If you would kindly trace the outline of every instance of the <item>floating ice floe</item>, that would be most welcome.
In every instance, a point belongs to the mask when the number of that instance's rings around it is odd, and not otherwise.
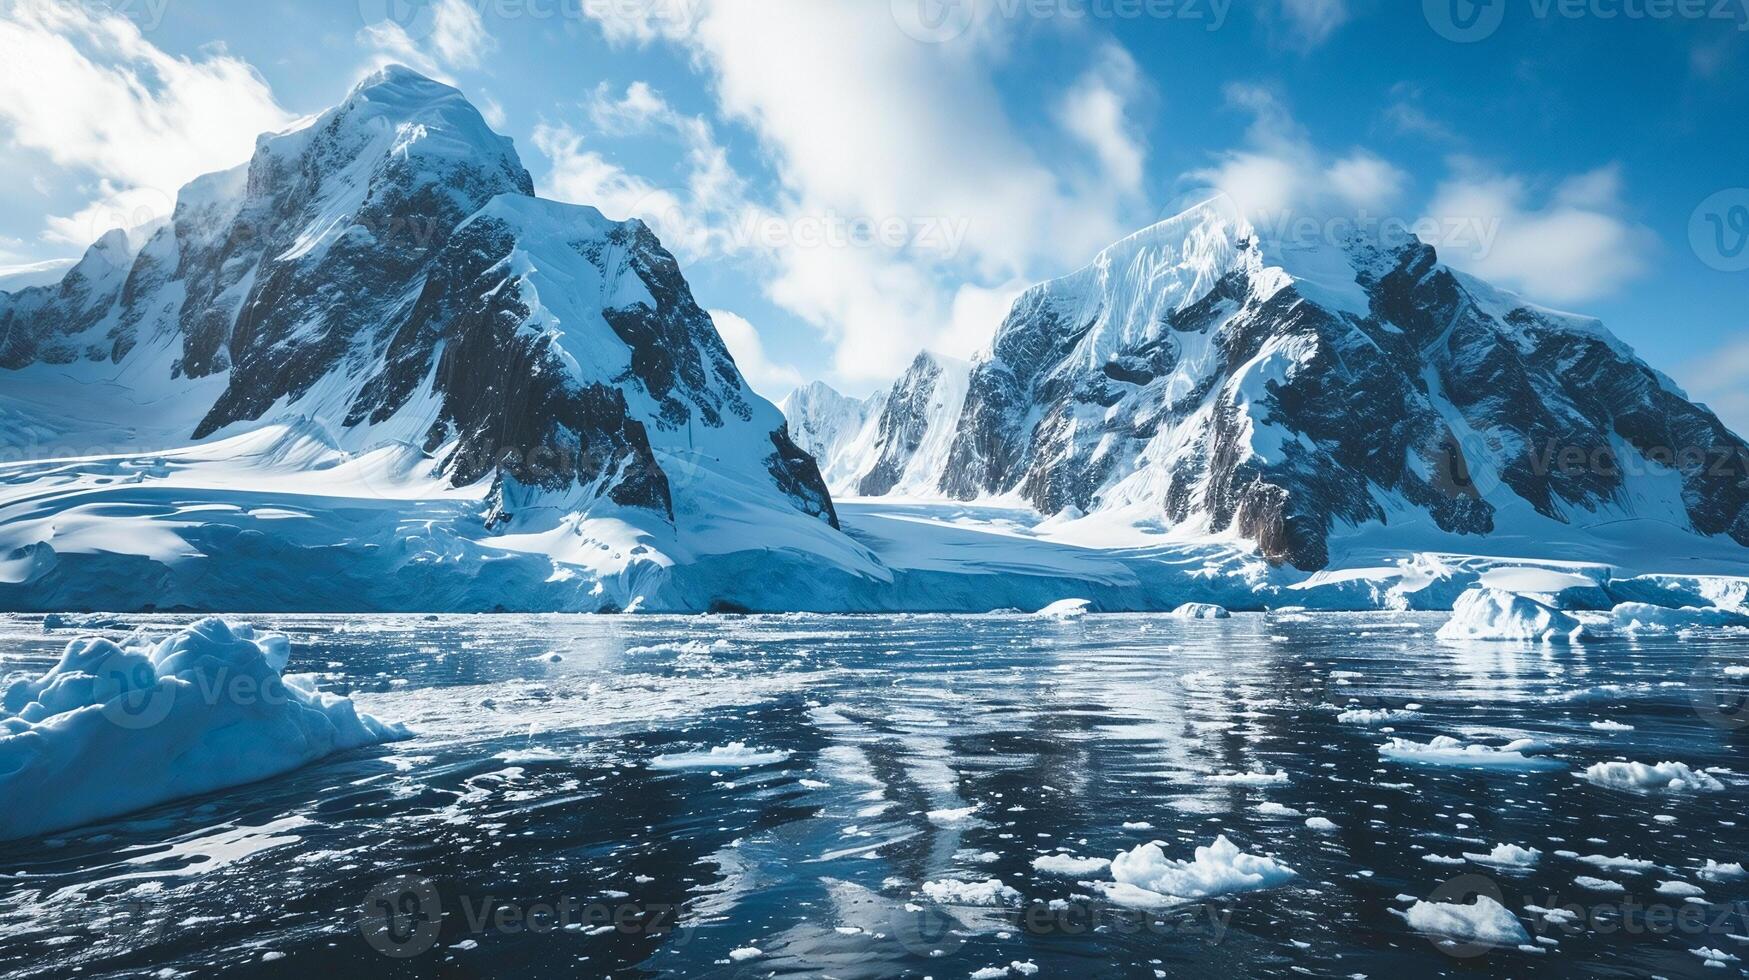
[[[1531,936],[1513,913],[1498,901],[1486,895],[1476,895],[1469,904],[1417,901],[1406,911],[1398,913],[1412,929],[1430,936],[1471,944],[1515,947],[1531,943]]]
[[[1660,894],[1681,898],[1705,896],[1704,890],[1690,883],[1681,881],[1661,881],[1654,890]]]
[[[1481,744],[1466,743],[1449,736],[1437,736],[1425,745],[1401,738],[1391,738],[1379,750],[1381,757],[1404,764],[1511,770],[1544,770],[1564,768],[1560,761],[1530,754],[1548,749],[1544,743],[1529,739],[1519,739],[1497,748]]]
[[[120,643],[90,637],[70,642],[58,664],[39,678],[15,680],[0,690],[0,800],[13,801],[0,808],[0,839],[15,839],[80,826],[163,803],[278,776],[343,751],[412,737],[406,729],[358,712],[350,699],[318,691],[309,675],[282,675],[291,651],[287,637],[208,618],[157,642],[137,636]]]
[[[1421,716],[1419,712],[1402,709],[1352,709],[1341,711],[1337,716],[1337,722],[1344,724],[1354,724],[1370,726],[1395,723],[1417,719]]]
[[[1592,891],[1608,893],[1618,893],[1625,892],[1625,887],[1618,882],[1594,877],[1581,875],[1574,878],[1574,883],[1581,888]]]
[[[1463,856],[1473,862],[1504,869],[1526,869],[1534,867],[1543,855],[1539,850],[1510,844],[1499,844],[1490,851],[1485,853],[1464,852]]]
[[[715,747],[702,751],[657,756],[649,762],[650,768],[664,770],[750,768],[783,762],[790,758],[791,752],[780,750],[761,750],[749,748],[744,742],[732,742],[725,746]]]
[[[930,900],[944,905],[986,906],[993,907],[1013,904],[1020,899],[1020,892],[997,879],[992,878],[984,881],[968,881],[953,879],[926,882],[922,887],[923,892]]]
[[[984,825],[983,821],[978,820],[975,816],[979,808],[975,806],[960,808],[929,811],[924,815],[932,824],[943,829],[965,829]]]
[[[1642,793],[1663,792],[1678,793],[1723,791],[1724,785],[1707,772],[1696,772],[1685,764],[1673,762],[1662,762],[1655,765],[1635,762],[1609,762],[1592,765],[1581,775],[1586,781],[1604,787]]]
[[[1583,624],[1571,615],[1530,597],[1496,589],[1478,588],[1465,592],[1454,605],[1453,617],[1436,635],[1443,641],[1506,641],[1551,643],[1562,642],[1577,643],[1589,638]]]
[[[1694,955],[1703,960],[1705,967],[1726,968],[1729,963],[1740,962],[1740,958],[1715,948],[1701,947],[1689,951]]]
[[[1723,609],[1696,607],[1670,608],[1641,603],[1624,603],[1614,607],[1611,614],[1615,627],[1626,632],[1664,632],[1686,629],[1709,629],[1731,627],[1749,627],[1749,616]]]
[[[1082,877],[1102,872],[1110,866],[1111,862],[1103,858],[1076,857],[1068,855],[1045,855],[1034,859],[1032,863],[1033,868],[1043,873],[1068,877]]]
[[[1246,854],[1222,835],[1212,845],[1196,848],[1194,859],[1189,861],[1168,859],[1159,843],[1148,843],[1116,856],[1110,865],[1114,884],[1101,883],[1099,889],[1108,899],[1123,904],[1144,907],[1155,907],[1275,887],[1295,878],[1295,871],[1269,857]]]
[[[1039,618],[1066,620],[1086,616],[1092,603],[1087,599],[1071,598],[1055,602],[1033,614]]]
[[[1737,862],[1721,863],[1713,859],[1707,859],[1703,867],[1697,872],[1697,876],[1704,880],[1716,883],[1723,883],[1741,880],[1749,876],[1743,865]]]
[[[1599,854],[1575,857],[1575,860],[1609,871],[1635,873],[1643,873],[1654,869],[1658,866],[1652,861],[1621,856],[1613,857]]]
[[[1290,777],[1283,770],[1273,773],[1266,772],[1250,773],[1232,773],[1212,774],[1205,777],[1208,782],[1219,784],[1255,787],[1284,786],[1291,782]]]
[[[1305,822],[1305,826],[1309,829],[1322,832],[1333,832],[1339,829],[1339,825],[1326,818],[1320,817],[1310,817]]]
[[[1188,603],[1179,607],[1170,614],[1173,617],[1183,619],[1214,620],[1231,618],[1231,612],[1222,606],[1204,603]]]

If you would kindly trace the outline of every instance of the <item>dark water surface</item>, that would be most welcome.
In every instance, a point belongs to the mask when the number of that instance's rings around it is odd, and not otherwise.
[[[1439,616],[1285,614],[1191,623],[1158,616],[1093,617],[1060,623],[1021,617],[232,617],[292,634],[295,670],[416,731],[415,740],[335,758],[279,780],[192,800],[44,841],[0,844],[0,977],[635,977],[1637,976],[1731,976],[1749,959],[1749,880],[1704,877],[1705,861],[1749,862],[1749,766],[1730,666],[1749,666],[1749,635],[1739,632],[1619,638],[1576,649],[1438,643]],[[1040,855],[1107,858],[1155,840],[1179,860],[1223,834],[1247,853],[1272,857],[1298,874],[1280,887],[1143,911],[1105,899],[1110,870],[1063,876],[1034,869]],[[1531,950],[1437,943],[1400,916],[1416,898],[1462,899],[1479,891],[1497,896],[1534,937]],[[1385,759],[1379,750],[1392,736],[1423,744],[1442,734],[1493,747],[1524,737],[1546,742],[1541,768],[1475,768]],[[1717,793],[1634,793],[1581,779],[1587,766],[1614,760],[1683,763],[1720,781]],[[0,671],[47,669],[74,632],[43,633],[40,618],[0,618]],[[996,880],[1010,890],[990,906],[931,898],[926,883]],[[1506,843],[1542,851],[1534,868],[1505,870],[1462,857]],[[115,625],[167,631],[187,617],[128,617]],[[1339,710],[1412,711],[1369,723]],[[1650,863],[1605,867],[1587,855]]]

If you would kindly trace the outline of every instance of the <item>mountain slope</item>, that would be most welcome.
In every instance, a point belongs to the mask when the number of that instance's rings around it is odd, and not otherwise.
[[[803,389],[782,406],[793,430],[818,432],[816,453],[832,491],[843,496],[937,495],[936,483],[947,458],[958,417],[964,405],[971,366],[966,362],[924,351],[890,388],[863,402],[851,402],[818,382]]]
[[[1331,565],[1333,544],[1378,530],[1443,547],[1477,547],[1501,531],[1550,535],[1551,544],[1611,521],[1650,521],[1689,534],[1749,543],[1749,446],[1590,319],[1543,309],[1440,265],[1434,249],[1417,241],[1266,242],[1243,220],[1210,203],[1112,245],[1085,269],[1024,293],[974,367],[948,453],[926,481],[951,498],[1018,497],[1045,515],[1104,512],[1181,537],[1249,541],[1269,560],[1313,571]]]
[[[395,481],[484,493],[483,533],[519,534],[569,527],[570,542],[551,543],[562,554],[592,550],[579,518],[611,520],[650,540],[638,554],[657,564],[759,546],[746,524],[796,525],[797,539],[828,551],[856,549],[832,539],[838,518],[813,460],[790,440],[783,416],[748,387],[671,255],[641,221],[611,222],[597,211],[538,199],[510,141],[493,133],[461,93],[403,68],[388,68],[363,81],[340,106],[290,132],[262,137],[248,165],[193,181],[179,196],[174,217],[135,255],[119,232],[106,236],[60,284],[0,296],[0,415],[13,420],[27,456],[56,441],[87,447],[67,455],[151,453],[267,431],[313,465],[332,466],[393,450]],[[55,543],[8,526],[0,551]],[[745,512],[739,532],[725,532],[720,515]]]

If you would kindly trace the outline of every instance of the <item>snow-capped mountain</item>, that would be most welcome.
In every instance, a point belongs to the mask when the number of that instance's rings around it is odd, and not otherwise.
[[[865,399],[857,399],[843,394],[823,382],[815,381],[798,388],[777,404],[788,421],[792,437],[798,446],[815,458],[828,485],[834,494],[843,493],[849,474],[840,470],[843,464],[850,462],[847,449],[860,435],[871,417],[880,411],[883,394],[878,393]]]
[[[1024,293],[975,365],[945,452],[905,471],[910,483],[956,499],[1018,498],[1045,515],[1105,513],[1182,537],[1251,541],[1270,561],[1315,571],[1331,564],[1333,545],[1378,531],[1439,548],[1507,533],[1553,543],[1598,528],[1635,522],[1749,545],[1749,446],[1591,319],[1544,309],[1440,264],[1434,249],[1416,240],[1386,242],[1354,235],[1339,243],[1265,242],[1249,223],[1211,202],[1145,230],[1103,251],[1087,268]],[[918,446],[917,433],[936,429],[939,404],[900,397],[904,381],[883,407],[888,448]],[[862,469],[861,494],[891,493],[887,468]]]
[[[815,381],[781,405],[793,431],[817,432],[813,450],[833,493],[842,496],[938,496],[938,484],[966,398],[971,365],[967,362],[926,351],[918,355],[906,372],[888,389],[858,403]]]
[[[832,533],[838,519],[813,460],[790,440],[783,415],[749,388],[671,255],[641,221],[610,221],[597,210],[538,199],[510,140],[495,134],[460,92],[403,68],[388,68],[364,80],[341,105],[288,132],[262,136],[248,165],[197,179],[181,191],[173,217],[134,254],[121,231],[105,235],[57,285],[0,295],[0,416],[25,456],[88,456],[168,450],[278,427],[292,443],[318,443],[319,468],[390,450],[397,479],[434,479],[451,488],[487,486],[486,528],[507,533],[541,530],[568,515],[608,515],[669,541],[668,552],[738,546],[692,532],[734,513],[750,523],[803,521]],[[11,526],[0,552],[55,543]]]

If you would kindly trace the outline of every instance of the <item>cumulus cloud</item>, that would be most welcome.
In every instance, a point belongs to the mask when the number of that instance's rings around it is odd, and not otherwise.
[[[1310,48],[1321,45],[1330,39],[1352,16],[1346,0],[1279,0],[1280,11],[1297,45]]]
[[[219,50],[194,59],[169,55],[145,39],[135,22],[89,4],[56,3],[51,0],[17,0],[0,25],[0,127],[15,145],[40,153],[95,191],[92,202],[78,214],[48,218],[45,239],[72,245],[86,245],[114,226],[96,227],[113,216],[141,216],[161,221],[180,186],[197,176],[247,161],[258,134],[284,128],[295,119],[277,104],[268,85],[250,65]]]
[[[903,369],[920,347],[961,347],[970,329],[955,320],[962,284],[993,290],[1017,278],[1037,279],[1067,271],[1154,214],[1138,201],[1146,152],[1129,110],[1144,84],[1128,55],[1115,46],[1098,49],[1093,64],[1053,101],[1066,139],[1053,145],[1022,133],[1009,115],[994,80],[993,62],[1001,53],[982,33],[1013,28],[996,21],[947,44],[921,44],[895,27],[888,3],[827,4],[809,0],[698,0],[681,12],[679,6],[585,5],[610,40],[628,43],[675,42],[709,78],[723,115],[751,129],[775,172],[777,186],[753,211],[793,228],[824,221],[899,226],[913,233],[848,247],[792,239],[762,250],[764,291],[774,303],[812,323],[834,344],[837,375],[853,382],[889,378]],[[597,125],[661,116],[644,92],[632,88],[601,109]],[[1000,317],[981,331],[987,340]]]
[[[1608,295],[1646,271],[1648,256],[1656,246],[1656,234],[1627,218],[1621,201],[1622,173],[1616,164],[1561,180],[1541,198],[1528,178],[1493,171],[1476,162],[1460,158],[1452,161],[1453,176],[1439,186],[1427,210],[1431,219],[1446,226],[1464,222],[1490,226],[1496,231],[1485,240],[1447,242],[1441,249],[1441,258],[1481,277],[1551,303],[1577,303]]]
[[[1220,155],[1215,165],[1189,174],[1191,181],[1210,191],[1227,195],[1238,210],[1262,227],[1279,225],[1290,218],[1351,217],[1363,212],[1375,219],[1387,218],[1399,204],[1410,183],[1407,173],[1365,148],[1334,154],[1317,146],[1307,131],[1295,120],[1285,103],[1272,91],[1257,85],[1230,84],[1226,93],[1229,105],[1253,115],[1244,146]]]
[[[597,137],[655,136],[669,139],[681,148],[678,177],[659,183],[628,171],[588,144],[586,135],[567,125],[541,124],[533,133],[534,145],[552,164],[540,182],[541,194],[559,200],[594,206],[613,219],[639,218],[649,225],[676,256],[687,262],[736,255],[760,245],[759,231],[769,221],[765,210],[749,198],[745,180],[735,171],[708,121],[678,112],[649,84],[636,80],[620,94],[603,85],[594,92],[585,106]]]
[[[713,309],[709,313],[720,335],[750,386],[769,399],[777,400],[804,383],[800,373],[793,365],[773,362],[767,354],[761,336],[756,328],[745,318],[732,312]]]
[[[1107,178],[1125,191],[1137,192],[1141,189],[1146,153],[1144,141],[1133,124],[1126,117],[1126,111],[1139,85],[1139,72],[1133,58],[1121,47],[1109,45],[1103,49],[1099,62],[1061,99],[1056,114],[1060,125],[1092,150],[1101,162]]]
[[[453,83],[449,72],[476,68],[496,47],[496,41],[488,31],[478,10],[466,0],[436,0],[406,24],[393,20],[386,20],[367,25],[359,32],[359,42],[374,54],[370,65],[373,69],[391,63],[404,64],[434,78]]]

